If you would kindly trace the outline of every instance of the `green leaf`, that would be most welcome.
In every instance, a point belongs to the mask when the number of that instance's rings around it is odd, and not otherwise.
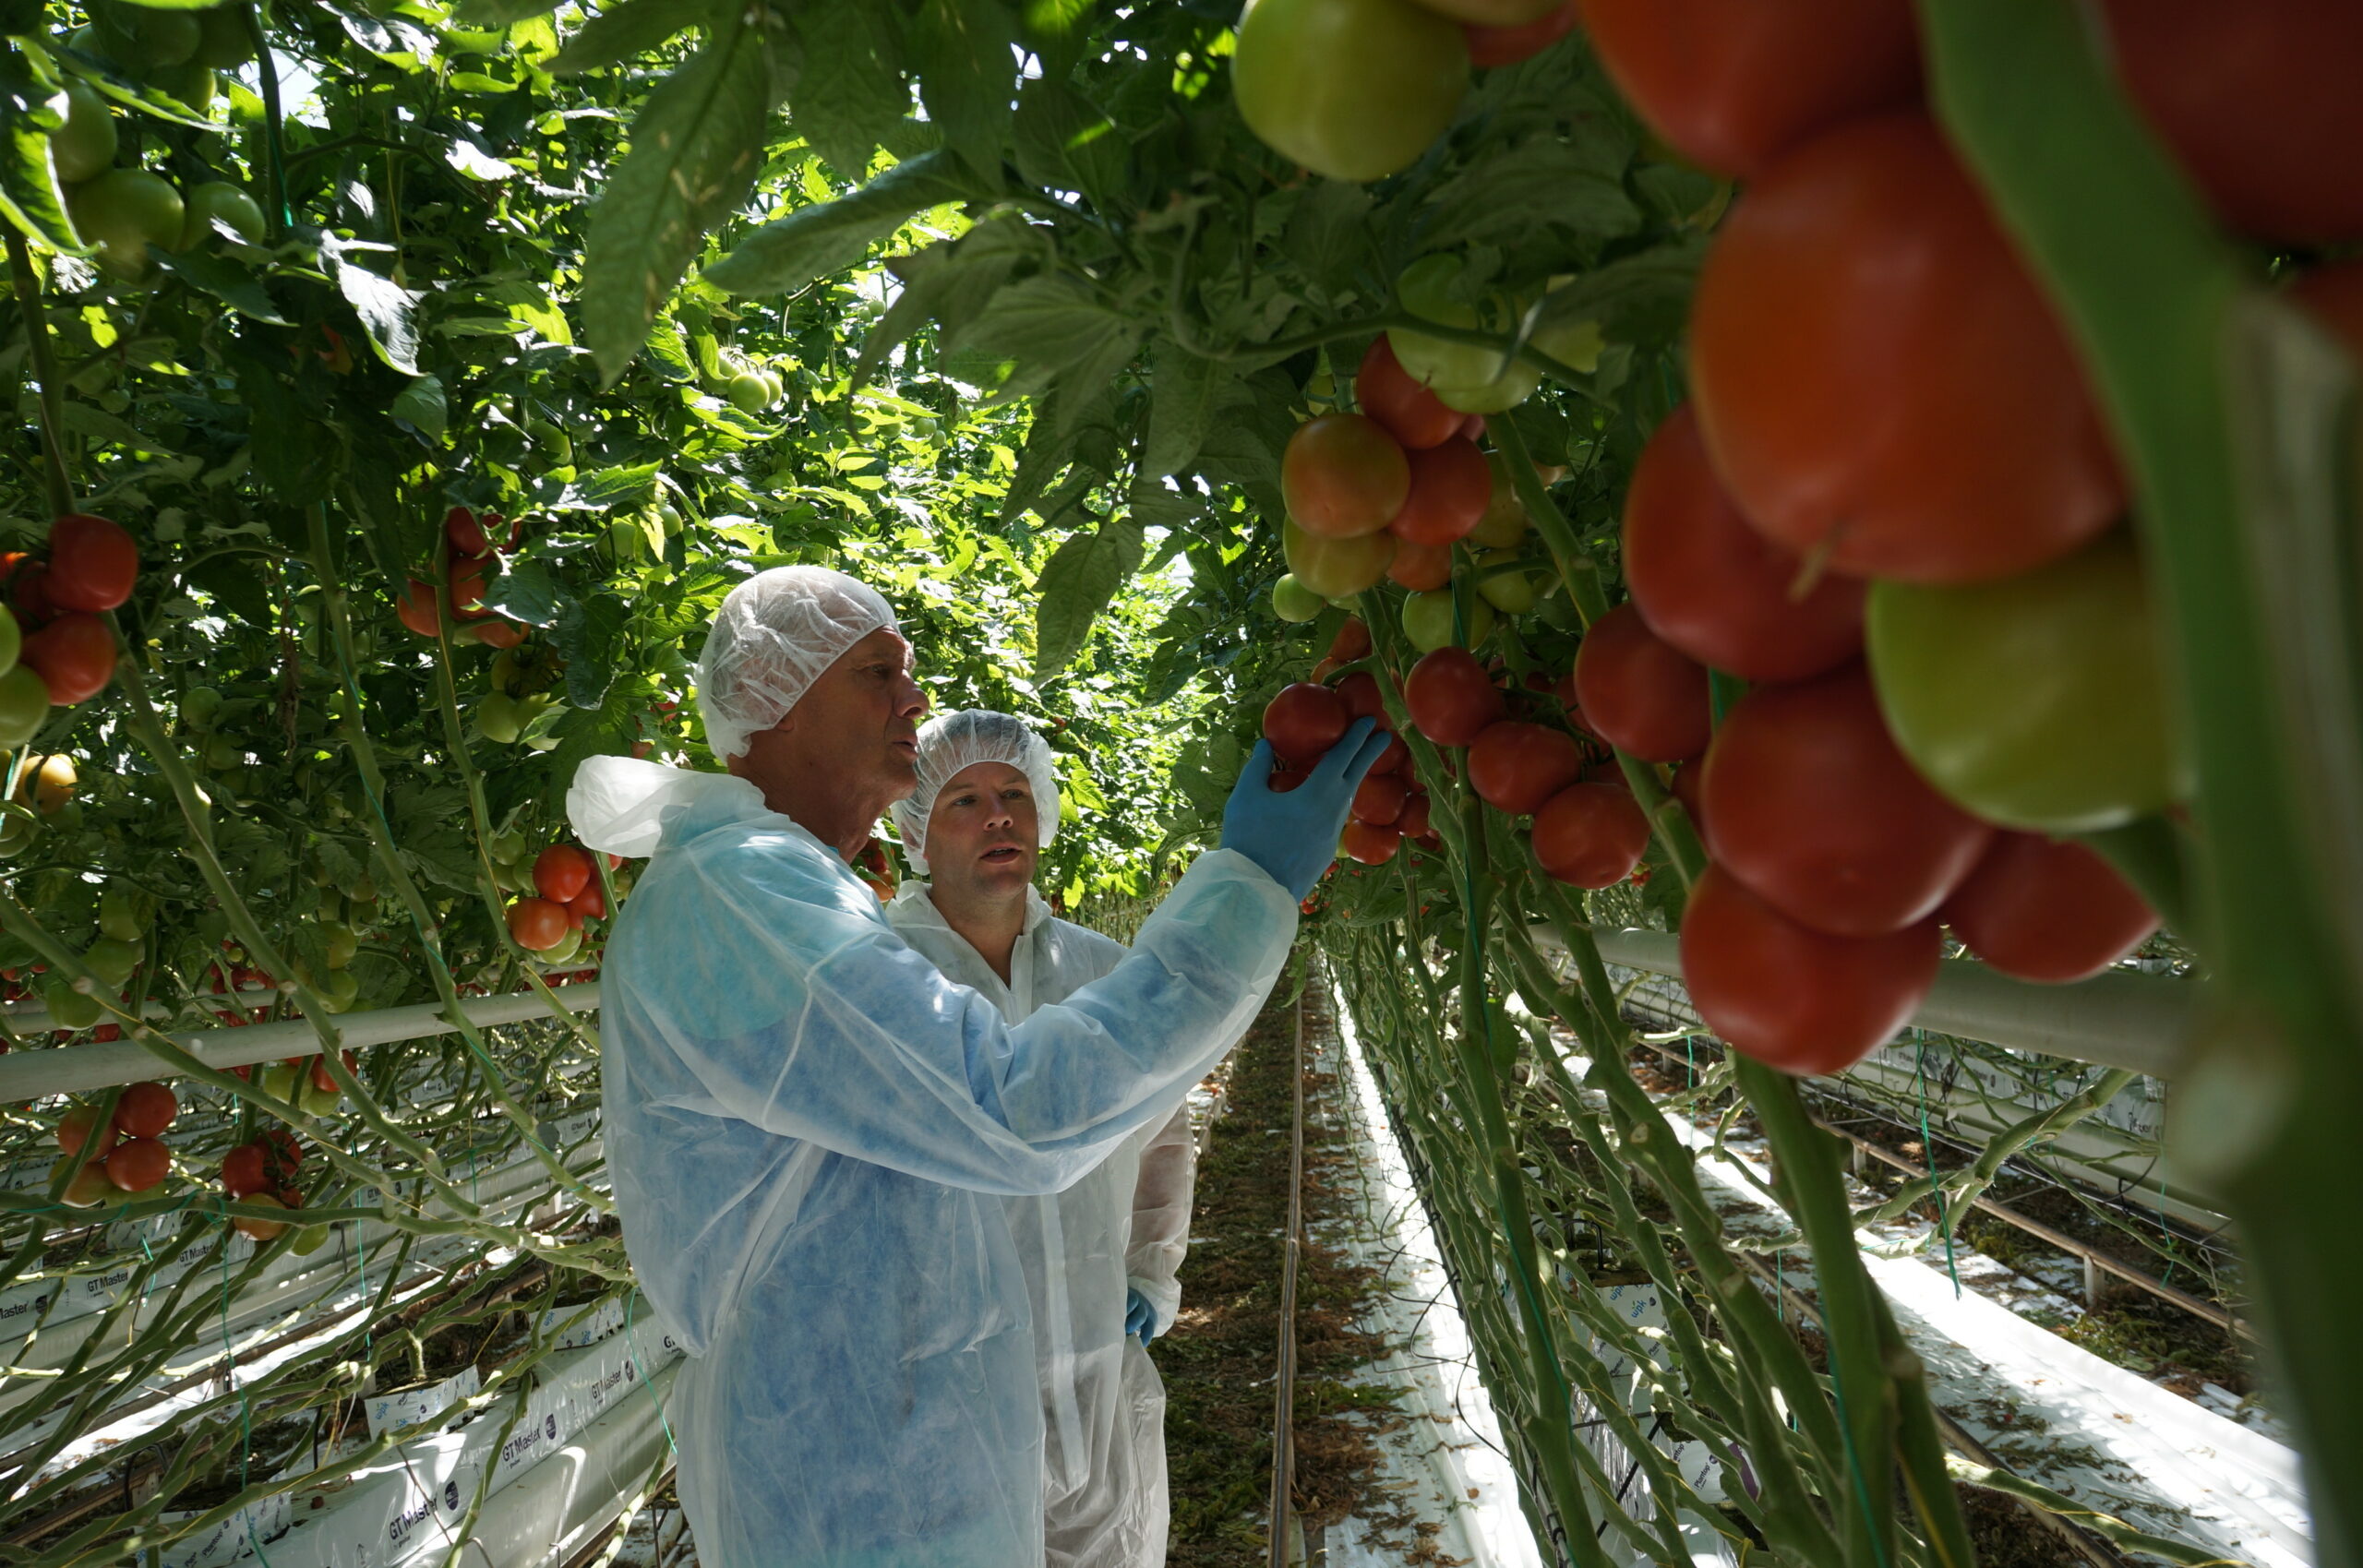
[[[249,461],[258,478],[283,502],[298,508],[327,497],[336,470],[338,452],[331,433],[312,420],[294,390],[266,367],[249,360],[239,363],[236,377],[239,399],[249,410],[256,437],[249,446]]]
[[[1125,186],[1127,143],[1111,120],[1092,102],[1066,83],[1043,77],[1026,80],[1019,91],[1014,121],[1015,162],[1026,180],[1050,190],[1077,190],[1099,204]]]
[[[642,361],[656,377],[663,380],[675,383],[688,383],[698,379],[698,371],[682,339],[680,326],[675,321],[660,317],[653,327],[642,350]]]
[[[618,671],[618,655],[630,613],[629,606],[614,594],[602,592],[586,601],[572,601],[562,606],[552,633],[553,640],[567,662],[566,685],[567,700],[576,708],[597,708]]]
[[[1143,444],[1139,469],[1146,477],[1161,478],[1184,469],[1197,455],[1216,410],[1232,382],[1229,372],[1217,363],[1196,354],[1170,339],[1160,338],[1152,350],[1150,376],[1151,400],[1146,436]]]
[[[614,381],[640,351],[652,323],[707,233],[742,201],[762,164],[769,113],[795,74],[781,35],[760,9],[733,13],[728,26],[717,29],[701,53],[652,92],[632,126],[630,150],[610,177],[590,220],[582,311],[588,343],[606,380]]]
[[[916,57],[921,79],[920,92],[930,121],[941,128],[946,149],[961,151],[974,169],[988,173],[998,168],[1009,137],[1016,76],[1014,19],[1000,0],[925,0],[916,23]]]
[[[960,337],[961,347],[996,354],[1013,365],[1003,389],[1011,393],[1058,390],[1061,421],[1074,421],[1101,401],[1117,371],[1131,361],[1142,334],[1139,323],[1100,301],[1086,283],[1063,273],[1026,279],[998,291],[987,310]]]
[[[1334,293],[1349,292],[1376,257],[1371,218],[1372,199],[1366,187],[1349,182],[1325,179],[1314,182],[1298,200],[1286,230],[1289,253],[1301,267],[1308,277]]]
[[[899,8],[872,0],[808,0],[795,12],[806,64],[790,106],[793,126],[845,180],[865,179],[877,147],[910,112],[910,90],[903,78],[904,46]]]
[[[498,27],[551,12],[555,8],[554,0],[460,0],[453,12],[454,20],[476,26]],[[136,0],[136,3],[153,4],[155,0]]]
[[[255,569],[254,557],[223,554],[209,557],[186,575],[186,581],[197,586],[241,619],[254,626],[269,628],[274,622],[266,581]]]
[[[981,221],[955,241],[939,243],[913,254],[890,260],[887,267],[904,285],[884,317],[865,335],[853,385],[866,386],[888,353],[931,318],[946,335],[955,334],[981,311],[1019,264],[1048,257],[1046,242],[1024,219],[1013,216]]]
[[[0,86],[0,218],[54,250],[78,250],[81,243],[65,209],[63,193],[55,177],[47,129],[35,116],[36,108],[46,107],[32,101],[41,89],[21,79]]]
[[[201,292],[225,303],[244,316],[273,325],[285,326],[290,324],[253,270],[236,258],[198,248],[174,254],[151,245],[150,255],[166,269]]]
[[[428,374],[414,381],[396,397],[389,411],[395,416],[406,420],[432,438],[439,440],[445,432],[448,413],[445,389],[439,377]]]
[[[566,509],[604,509],[647,505],[654,497],[662,463],[614,467],[597,471],[569,485],[558,505]]]
[[[1583,273],[1545,295],[1535,329],[1589,318],[1600,322],[1604,335],[1615,341],[1648,343],[1673,341],[1681,332],[1709,239],[1701,233],[1627,257]]]
[[[1141,525],[1127,516],[1106,520],[1095,533],[1074,534],[1062,543],[1043,568],[1035,585],[1038,601],[1033,678],[1038,684],[1064,669],[1081,649],[1096,618],[1139,567],[1144,549]]]
[[[1598,241],[1636,233],[1642,216],[1618,178],[1597,168],[1597,160],[1577,147],[1552,139],[1538,138],[1484,160],[1440,186],[1430,199],[1425,219],[1432,233],[1451,236],[1454,245],[1493,243],[1508,246],[1533,243],[1537,230],[1553,228]]]
[[[346,245],[330,231],[321,231],[318,252],[323,266],[355,311],[373,347],[388,365],[410,377],[421,374],[415,363],[420,336],[412,310],[421,296],[349,259]]]
[[[545,67],[554,76],[565,76],[624,62],[647,54],[686,28],[702,23],[707,7],[687,0],[622,0],[621,4],[610,5],[575,31]]]
[[[702,274],[705,281],[738,295],[786,293],[863,259],[872,244],[890,235],[918,210],[963,198],[968,192],[950,154],[934,151],[903,162],[843,197],[799,209],[758,228]]]
[[[526,625],[544,627],[555,625],[576,602],[572,594],[539,562],[530,559],[514,561],[485,590],[485,603],[508,617]]]

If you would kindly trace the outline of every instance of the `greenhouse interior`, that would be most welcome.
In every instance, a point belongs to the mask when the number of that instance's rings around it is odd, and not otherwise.
[[[2363,1568],[2363,4],[2313,0],[2,0],[0,374],[10,391],[0,509],[0,1565],[313,1568]]]

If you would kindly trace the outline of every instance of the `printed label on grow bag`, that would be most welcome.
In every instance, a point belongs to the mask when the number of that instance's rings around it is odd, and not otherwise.
[[[221,1520],[200,1533],[184,1538],[162,1550],[163,1568],[207,1568],[255,1556],[255,1543],[273,1544],[289,1531],[291,1520],[289,1494],[282,1493],[258,1501]],[[163,1521],[175,1524],[200,1516],[197,1512],[165,1513]]]
[[[478,1369],[471,1365],[450,1379],[427,1386],[370,1398],[366,1407],[368,1430],[373,1438],[388,1430],[422,1422],[448,1411],[480,1390],[482,1379]]]

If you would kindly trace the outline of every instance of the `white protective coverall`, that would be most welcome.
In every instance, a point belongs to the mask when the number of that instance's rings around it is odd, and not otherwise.
[[[1182,1293],[1176,1276],[1186,1250],[1196,1150],[1185,1107],[1158,1127],[1134,1133],[1102,1164],[1056,1195],[1013,1197],[1006,1203],[1031,1299],[1046,1435],[1044,1502],[1048,1568],[1157,1568],[1165,1562],[1170,1509],[1163,1423],[1165,1394],[1156,1366],[1137,1339],[1123,1330],[1128,1286],[1148,1299],[1161,1326],[1174,1323]],[[1111,939],[1056,917],[1030,888],[1025,927],[1011,956],[1006,985],[971,944],[942,919],[924,882],[905,883],[886,912],[896,929],[951,978],[978,989],[1014,1024],[1113,970],[1127,950]]]
[[[1005,1200],[1060,1191],[1098,1168],[1127,1137],[1165,1125],[1188,1091],[1247,1027],[1281,969],[1299,918],[1291,893],[1242,854],[1220,850],[1199,858],[1107,976],[1011,1024],[990,999],[950,981],[893,930],[876,897],[839,856],[738,780],[606,757],[585,763],[568,804],[585,844],[620,853],[654,853],[607,944],[602,1030],[605,1136],[625,1239],[646,1295],[690,1353],[669,1410],[686,1511],[707,1568],[1031,1568],[1043,1562],[1043,1422],[1027,1283]]]

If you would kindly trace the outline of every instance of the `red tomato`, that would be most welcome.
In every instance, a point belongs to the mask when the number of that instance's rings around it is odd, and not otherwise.
[[[1349,616],[1339,628],[1327,652],[1327,656],[1342,664],[1353,663],[1370,655],[1373,645],[1367,627],[1359,616]]]
[[[564,904],[531,896],[516,899],[508,908],[507,920],[511,935],[522,948],[537,952],[556,947],[564,940],[570,928]]]
[[[452,559],[448,572],[450,595],[455,611],[463,618],[477,618],[493,613],[482,606],[483,588],[487,570],[488,557]]]
[[[234,1230],[255,1240],[266,1242],[276,1239],[289,1227],[285,1222],[265,1220],[244,1216],[234,1216],[232,1221]],[[269,1192],[258,1191],[241,1197],[238,1201],[248,1204],[274,1208],[285,1207],[279,1198]]]
[[[1392,859],[1400,845],[1402,835],[1395,826],[1375,824],[1355,820],[1346,824],[1340,842],[1342,853],[1364,866],[1381,866]]]
[[[116,662],[116,645],[113,631],[99,615],[84,612],[66,613],[21,640],[19,659],[42,676],[53,704],[66,705],[81,702],[103,691],[112,680]]]
[[[1983,858],[1938,912],[1970,951],[2004,975],[2039,983],[2066,983],[2095,975],[2133,952],[2159,925],[2153,910],[2099,855],[2078,842],[2056,842],[2036,834],[2000,832]]]
[[[126,602],[135,585],[138,566],[138,546],[128,533],[111,520],[77,512],[55,518],[48,534],[48,571],[42,584],[50,603],[62,609],[92,612],[110,611]]]
[[[1305,681],[1284,688],[1267,705],[1263,717],[1263,730],[1276,756],[1309,771],[1340,740],[1351,719],[1345,699],[1331,688]]]
[[[310,1058],[310,1082],[322,1095],[340,1091],[338,1083],[320,1057]],[[357,1058],[353,1051],[347,1050],[342,1053],[344,1067],[349,1074],[356,1071],[358,1064]]]
[[[1685,158],[1721,175],[1753,178],[1773,158],[1819,131],[1875,110],[1909,103],[1916,100],[1921,78],[1911,0],[1577,0],[1591,45],[1608,74],[1652,129]]]
[[[105,1156],[105,1174],[114,1186],[126,1192],[144,1191],[160,1184],[170,1172],[170,1150],[158,1139],[142,1137],[125,1141]]]
[[[2314,314],[2345,344],[2350,353],[2363,362],[2363,261],[2350,260],[2314,269],[2307,273],[2290,289],[2290,296]]]
[[[491,549],[486,526],[469,508],[454,505],[445,515],[444,531],[452,553],[461,557],[481,557]]]
[[[1484,516],[1493,497],[1493,475],[1483,455],[1472,440],[1457,435],[1434,447],[1409,453],[1409,485],[1405,501],[1387,525],[1398,538],[1413,545],[1447,545],[1466,536]]]
[[[1807,569],[1801,557],[1773,544],[1747,524],[1710,469],[1693,410],[1685,403],[1657,428],[1637,464],[1627,493],[1622,533],[1624,567],[1632,599],[1650,630],[1691,659],[1751,681],[1793,681],[1828,671],[1862,652],[1865,585],[1860,580],[1824,570],[1803,598],[1793,591]]]
[[[76,1107],[60,1117],[56,1131],[56,1141],[63,1151],[68,1155],[78,1154],[97,1119],[97,1108],[90,1107]],[[96,1152],[102,1155],[114,1147],[119,1138],[115,1126],[111,1123],[102,1134]]]
[[[1289,793],[1301,785],[1310,777],[1310,769],[1298,769],[1276,765],[1268,778],[1267,786],[1273,793]]]
[[[1471,652],[1457,646],[1445,646],[1425,655],[1413,667],[1405,683],[1404,700],[1409,717],[1420,734],[1439,746],[1467,746],[1505,715],[1503,694]]]
[[[272,1184],[265,1170],[266,1155],[263,1146],[257,1143],[246,1143],[234,1148],[224,1155],[222,1164],[222,1179],[225,1191],[234,1200],[261,1191]]]
[[[1344,662],[1333,657],[1323,657],[1312,669],[1310,678],[1313,684],[1325,684],[1339,669]]]
[[[1373,773],[1391,773],[1404,778],[1409,783],[1413,775],[1412,755],[1399,736],[1390,735],[1389,742],[1371,769]]]
[[[2058,325],[1975,189],[1925,115],[1911,113],[1855,121],[1812,141],[1774,164],[1736,203],[1703,268],[1691,320],[1691,380],[1709,456],[1744,516],[1771,539],[1851,574],[1949,584],[2013,575],[2060,556],[2105,530],[2123,512],[2126,492],[2082,374]]]
[[[1333,689],[1345,703],[1349,718],[1365,716],[1373,718],[1377,727],[1391,732],[1395,726],[1391,716],[1387,713],[1380,688],[1374,676],[1366,671],[1356,671],[1338,682]]]
[[[1411,794],[1394,825],[1404,837],[1414,840],[1421,839],[1431,832],[1432,810],[1430,797],[1423,794]]]
[[[2244,233],[2288,245],[2315,245],[2363,238],[2363,8],[2345,0],[2103,0],[2115,61],[2129,91],[2226,221]]]
[[[525,634],[523,628],[511,622],[498,618],[486,618],[472,623],[465,630],[482,644],[499,650],[514,649],[524,640]]]
[[[1412,592],[1426,592],[1444,588],[1449,583],[1452,568],[1452,551],[1449,545],[1435,545],[1404,542],[1399,545],[1385,572],[1389,580]]]
[[[1989,844],[1993,830],[1954,807],[1922,781],[1889,737],[1865,670],[1858,664],[1809,682],[1755,688],[1729,712],[1708,754],[1702,791],[1718,858],[1734,877],[1791,918],[1834,935],[1867,938],[1925,921],[1967,875]]]
[[[1399,777],[1373,770],[1358,787],[1351,802],[1351,815],[1356,820],[1373,825],[1390,825],[1397,822],[1409,799],[1409,788]]]
[[[1377,422],[1359,414],[1336,413],[1317,416],[1298,426],[1284,450],[1281,481],[1288,514],[1306,533],[1327,538],[1349,538],[1379,532],[1401,510],[1410,485],[1410,471],[1401,445]]]
[[[1577,700],[1588,727],[1627,754],[1649,761],[1673,761],[1705,749],[1712,724],[1706,669],[1654,634],[1635,606],[1627,603],[1607,613],[1589,628],[1579,644],[1573,672]]]
[[[584,919],[602,918],[607,914],[603,889],[595,880],[589,882],[573,899],[567,901],[570,917],[577,916]]]
[[[1479,796],[1510,816],[1533,812],[1578,778],[1584,764],[1580,748],[1573,737],[1563,732],[1530,723],[1505,721],[1488,727],[1469,748],[1469,783]]]
[[[1364,354],[1355,378],[1354,392],[1362,413],[1384,427],[1406,449],[1433,448],[1457,433],[1463,415],[1445,407],[1430,389],[1410,376],[1398,363],[1385,332],[1378,335]]]
[[[1553,795],[1535,815],[1530,840],[1537,860],[1546,873],[1560,881],[1590,890],[1613,886],[1632,872],[1646,851],[1650,833],[1647,819],[1626,788],[1604,783],[1576,783]]]
[[[1802,1075],[1841,1071],[1889,1039],[1907,1023],[1936,978],[1943,947],[1937,922],[1929,919],[1871,940],[1831,936],[1798,924],[1760,900],[1720,865],[1710,866],[1690,894],[1681,924],[1680,951],[1685,983],[1703,1020],[1733,1048],[1781,1071]]]
[[[1472,65],[1481,67],[1496,67],[1519,63],[1541,52],[1572,30],[1579,20],[1577,0],[1565,0],[1558,8],[1537,21],[1504,26],[1463,24],[1462,30]]]
[[[266,1131],[257,1142],[264,1149],[268,1164],[280,1177],[295,1169],[302,1164],[303,1151],[300,1141],[293,1131],[283,1127],[274,1127]]]
[[[416,635],[432,639],[437,635],[439,620],[438,597],[435,586],[412,577],[396,601],[397,615],[402,625]]]
[[[546,848],[537,856],[533,868],[534,880],[537,891],[544,899],[562,904],[579,895],[593,880],[594,868],[587,854],[574,845],[560,844]]]
[[[114,1125],[128,1138],[150,1139],[160,1137],[174,1120],[179,1105],[173,1090],[162,1083],[149,1081],[127,1084],[118,1098],[114,1116]]]
[[[47,572],[46,564],[20,551],[0,555],[0,584],[6,584],[11,607],[23,628],[29,630],[45,623],[57,609],[49,600],[44,584]]]

